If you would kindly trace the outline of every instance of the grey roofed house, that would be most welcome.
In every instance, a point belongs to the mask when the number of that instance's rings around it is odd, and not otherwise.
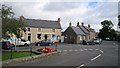
[[[26,19],[27,23],[28,23],[27,26],[28,27],[41,28],[49,28],[58,29],[62,29],[60,23],[60,21],[56,21],[48,20],[44,20],[32,19]]]
[[[85,35],[85,34],[79,27],[71,26],[71,27],[76,34],[79,35]]]

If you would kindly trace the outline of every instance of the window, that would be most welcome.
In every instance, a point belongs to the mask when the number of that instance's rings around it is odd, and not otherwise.
[[[26,42],[26,40],[22,39],[21,40],[21,41]]]
[[[41,39],[41,34],[37,34],[37,38],[40,39]]]
[[[54,33],[52,36],[53,37],[55,37]]]
[[[28,31],[30,31],[30,28],[28,28]]]

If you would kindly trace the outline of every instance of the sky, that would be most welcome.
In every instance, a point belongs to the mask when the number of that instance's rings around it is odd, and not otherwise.
[[[7,2],[6,0],[3,4],[7,5],[8,6],[12,7],[13,12],[15,13],[15,17],[18,18],[20,17],[18,16],[24,16],[25,18],[34,19],[51,20],[57,20],[59,17],[61,20],[60,24],[61,22],[62,31],[63,31],[68,27],[70,22],[72,23],[72,26],[76,26],[77,24],[77,22],[84,22],[84,26],[85,25],[87,26],[89,23],[91,27],[91,28],[95,29],[96,33],[97,32],[102,28],[100,22],[106,20],[110,20],[112,21],[114,25],[114,29],[116,30],[117,29],[118,17],[117,19],[118,15],[118,0],[113,0],[115,1],[109,0],[104,0],[106,1],[100,0],[75,0],[77,1],[73,0],[68,0],[70,1],[66,0],[67,1],[61,0],[35,0],[27,1],[29,0],[19,1],[21,2],[14,0],[11,1]]]

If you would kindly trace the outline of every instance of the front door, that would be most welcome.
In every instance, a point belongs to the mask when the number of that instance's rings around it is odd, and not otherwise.
[[[29,33],[28,35],[28,39],[31,43],[31,34]]]

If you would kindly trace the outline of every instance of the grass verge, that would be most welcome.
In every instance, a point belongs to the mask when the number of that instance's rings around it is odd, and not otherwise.
[[[13,51],[12,53],[12,57],[11,54],[11,52],[9,51],[2,51],[2,61],[5,61],[6,60],[18,58],[30,56],[31,55],[32,56],[36,55],[36,54],[29,52],[17,52]]]

